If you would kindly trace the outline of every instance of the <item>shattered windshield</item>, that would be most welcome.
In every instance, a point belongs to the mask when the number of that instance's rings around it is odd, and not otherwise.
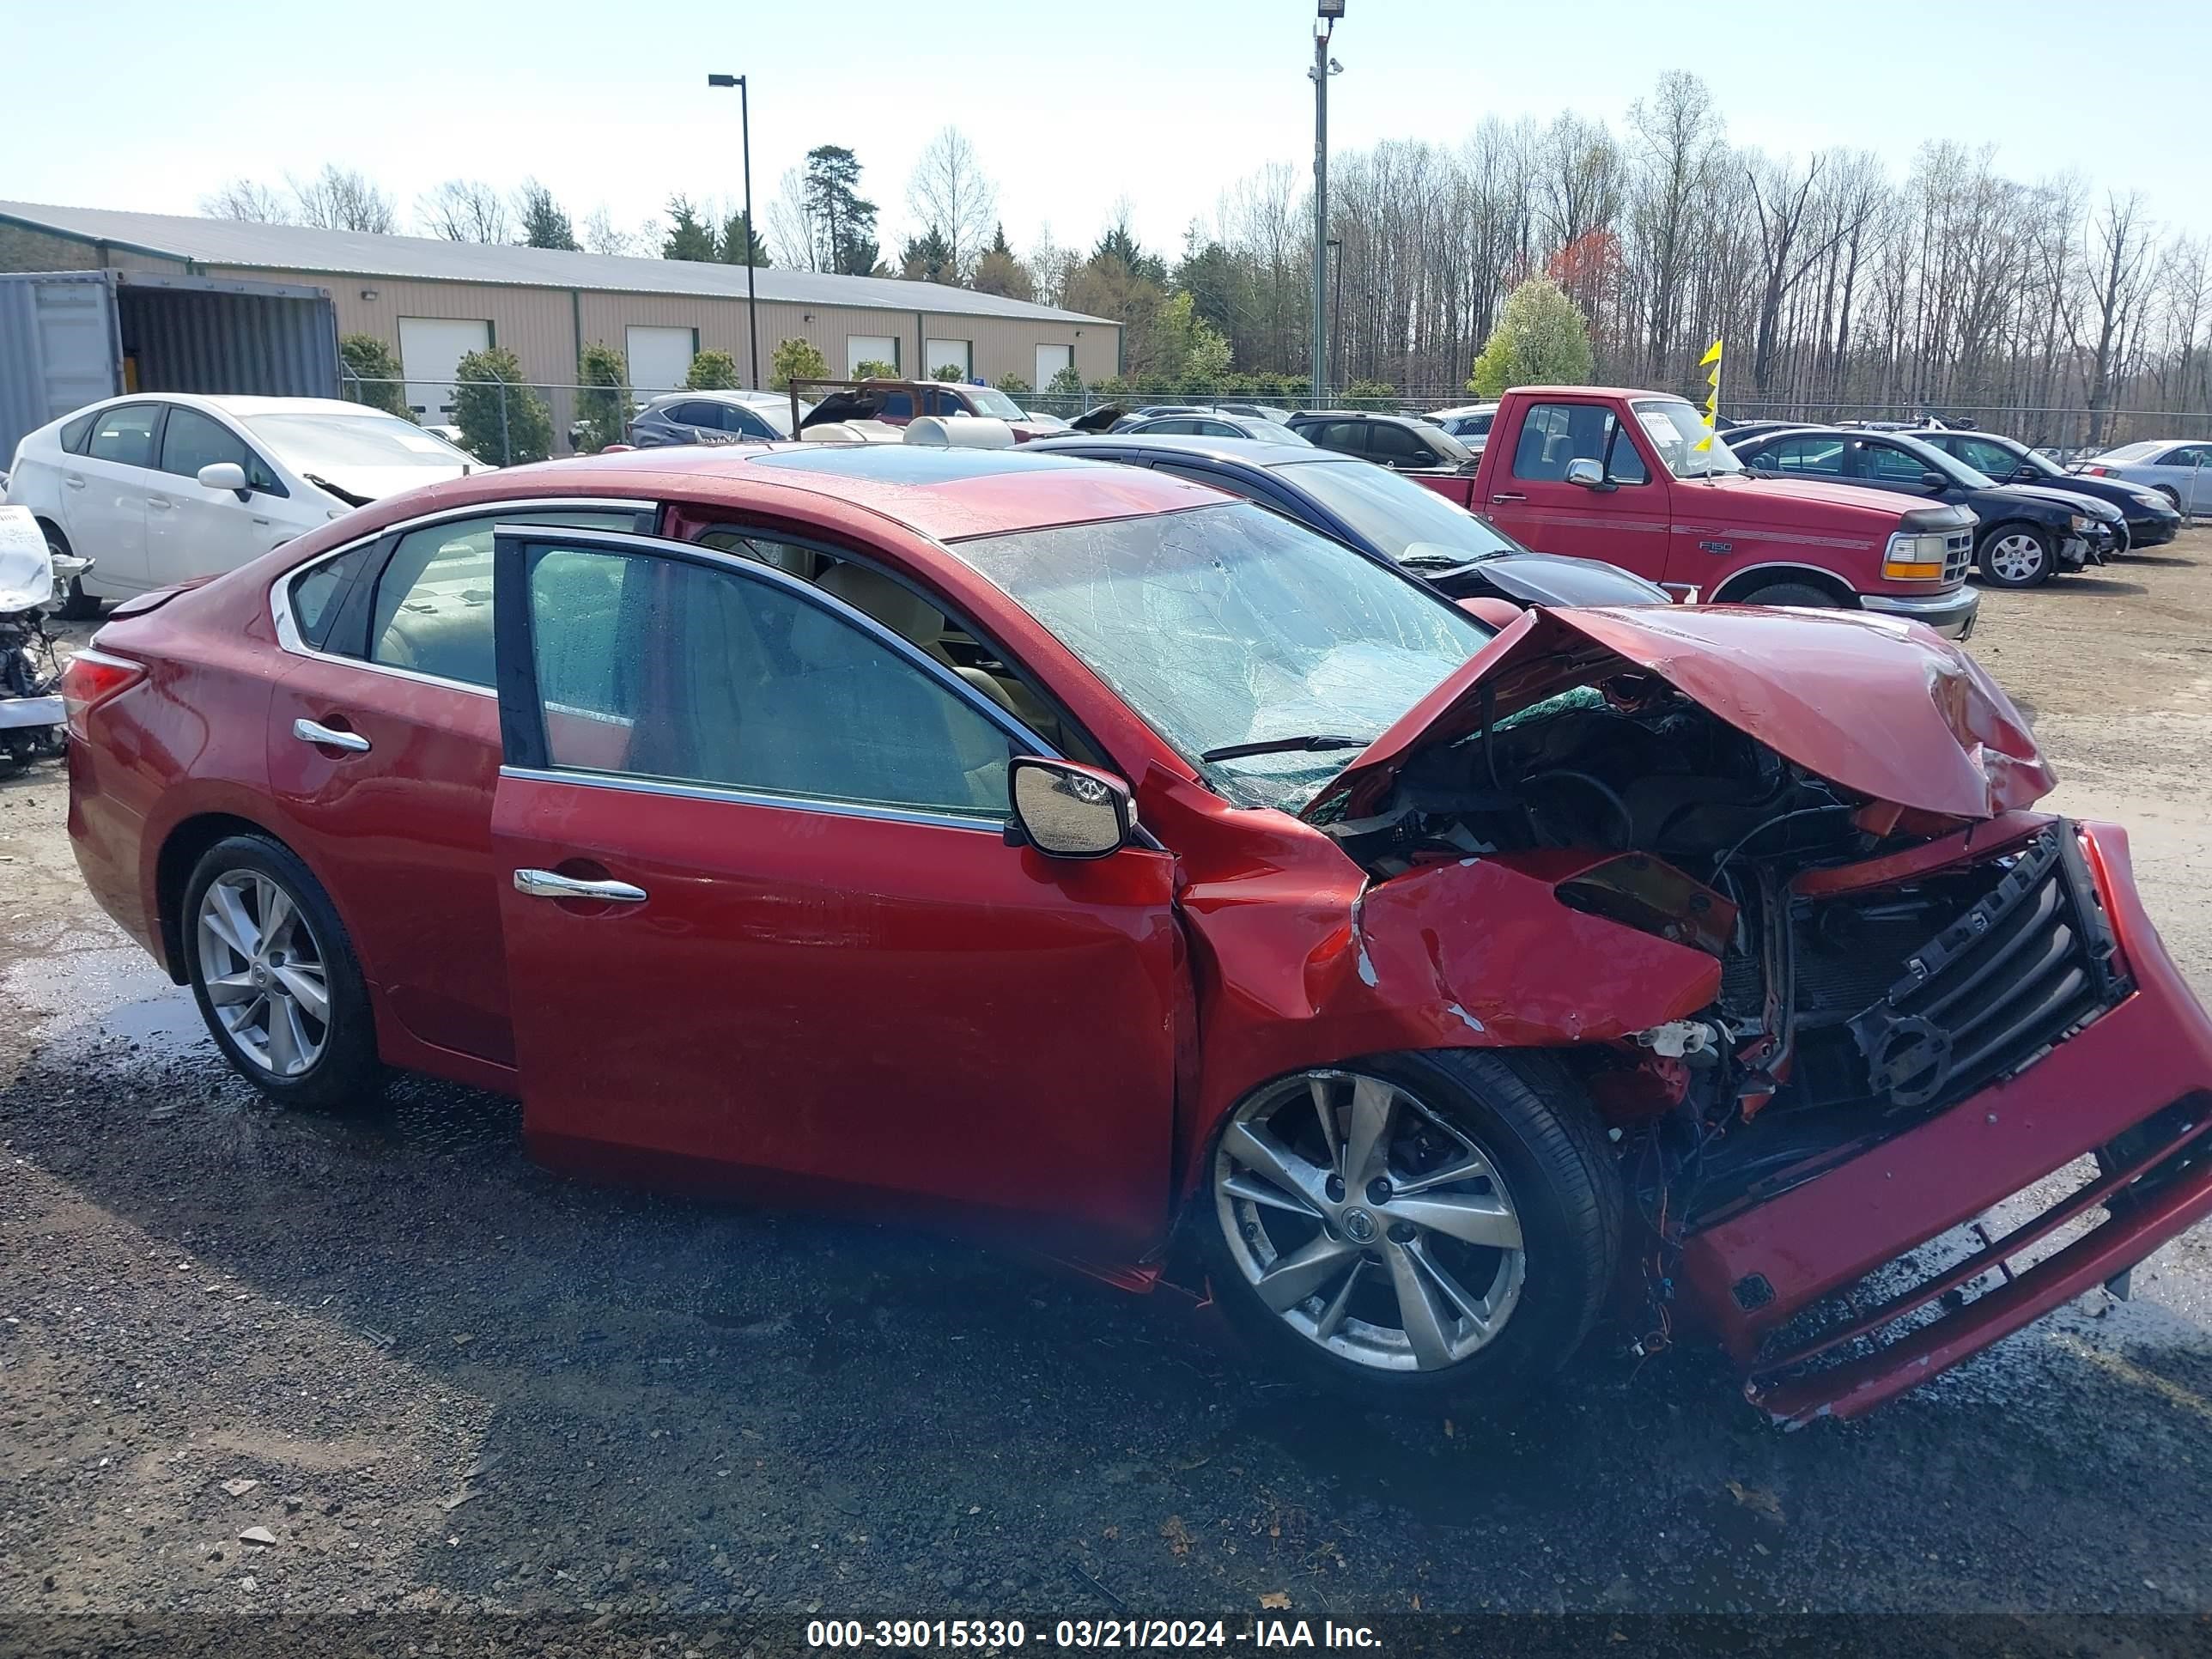
[[[1263,508],[1243,503],[955,542],[951,550],[1026,608],[1225,797],[1239,805],[1297,811],[1353,757],[1349,750],[1249,755],[1206,762],[1205,754],[1245,744],[1327,734],[1371,740],[1487,642],[1491,630],[1430,590]]]

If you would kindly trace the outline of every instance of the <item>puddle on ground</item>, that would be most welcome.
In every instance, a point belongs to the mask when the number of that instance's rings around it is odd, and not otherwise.
[[[180,1056],[206,1041],[204,1025],[190,992],[177,986],[136,945],[115,945],[88,933],[74,946],[64,939],[45,954],[21,960],[0,972],[0,1001],[27,1015],[33,1036],[48,1048],[123,1042]]]
[[[205,1066],[228,1080],[233,1076],[211,1041],[190,989],[175,986],[136,945],[114,945],[110,936],[85,934],[0,970],[0,1005],[20,1010],[28,1021],[34,1052],[44,1063],[73,1060],[112,1073],[135,1061],[176,1061]],[[400,1151],[452,1158],[520,1146],[520,1109],[516,1103],[461,1086],[404,1075],[393,1078],[374,1108],[350,1115],[293,1114],[289,1120],[304,1131],[368,1155]],[[255,1111],[266,1109],[240,1079],[236,1101]]]

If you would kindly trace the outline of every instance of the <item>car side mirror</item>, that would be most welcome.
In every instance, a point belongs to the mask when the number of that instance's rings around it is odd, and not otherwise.
[[[1930,493],[1940,493],[1948,487],[1949,481],[1942,472],[1932,471],[1923,471],[1921,477],[1922,487]]]
[[[1569,461],[1563,480],[1569,484],[1595,491],[1603,491],[1607,486],[1601,464],[1593,459],[1581,458]]]
[[[1127,844],[1136,831],[1136,817],[1130,787],[1108,773],[1064,761],[1033,757],[1015,757],[1009,769],[1009,791],[1014,829],[1022,839],[1048,857],[1091,860],[1109,856]]]
[[[216,462],[203,466],[196,475],[197,482],[205,489],[234,492],[243,501],[250,495],[245,470],[237,463]]]
[[[2026,484],[2037,483],[2041,476],[2033,466],[2027,465],[2018,465],[2008,477],[2008,483]]]

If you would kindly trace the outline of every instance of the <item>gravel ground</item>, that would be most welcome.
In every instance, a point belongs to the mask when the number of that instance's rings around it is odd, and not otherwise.
[[[191,1006],[96,912],[76,884],[52,767],[0,783],[0,1648],[64,1639],[62,1613],[132,1613],[139,1640],[171,1647],[205,1613],[416,1612],[622,1631],[636,1620],[697,1620],[694,1651],[793,1644],[808,1617],[1253,1614],[1362,1619],[1404,1611],[2212,1613],[2212,1243],[2200,1229],[2137,1271],[2134,1302],[2095,1296],[1860,1424],[1778,1434],[1741,1404],[1717,1360],[1682,1350],[1636,1369],[1594,1355],[1540,1402],[1492,1421],[1365,1419],[1259,1382],[1211,1317],[1173,1297],[1128,1297],[1036,1264],[897,1231],[596,1188],[548,1176],[523,1158],[514,1105],[442,1085],[400,1085],[388,1113],[355,1123],[276,1113],[214,1060]],[[2130,822],[2152,908],[2198,987],[2212,988],[2212,532],[2032,594],[1987,594],[1977,653],[2026,706],[2064,777],[2062,809]],[[329,1621],[301,1627],[294,1652],[352,1640]]]

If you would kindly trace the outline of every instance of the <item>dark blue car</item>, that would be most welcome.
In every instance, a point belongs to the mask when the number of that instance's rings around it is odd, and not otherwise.
[[[1490,596],[1522,605],[1616,605],[1669,603],[1666,591],[1625,569],[1600,561],[1542,554],[1528,550],[1434,491],[1365,460],[1313,447],[1222,438],[1087,434],[1032,441],[1024,450],[1152,467],[1245,497],[1425,580],[1454,599]]]

